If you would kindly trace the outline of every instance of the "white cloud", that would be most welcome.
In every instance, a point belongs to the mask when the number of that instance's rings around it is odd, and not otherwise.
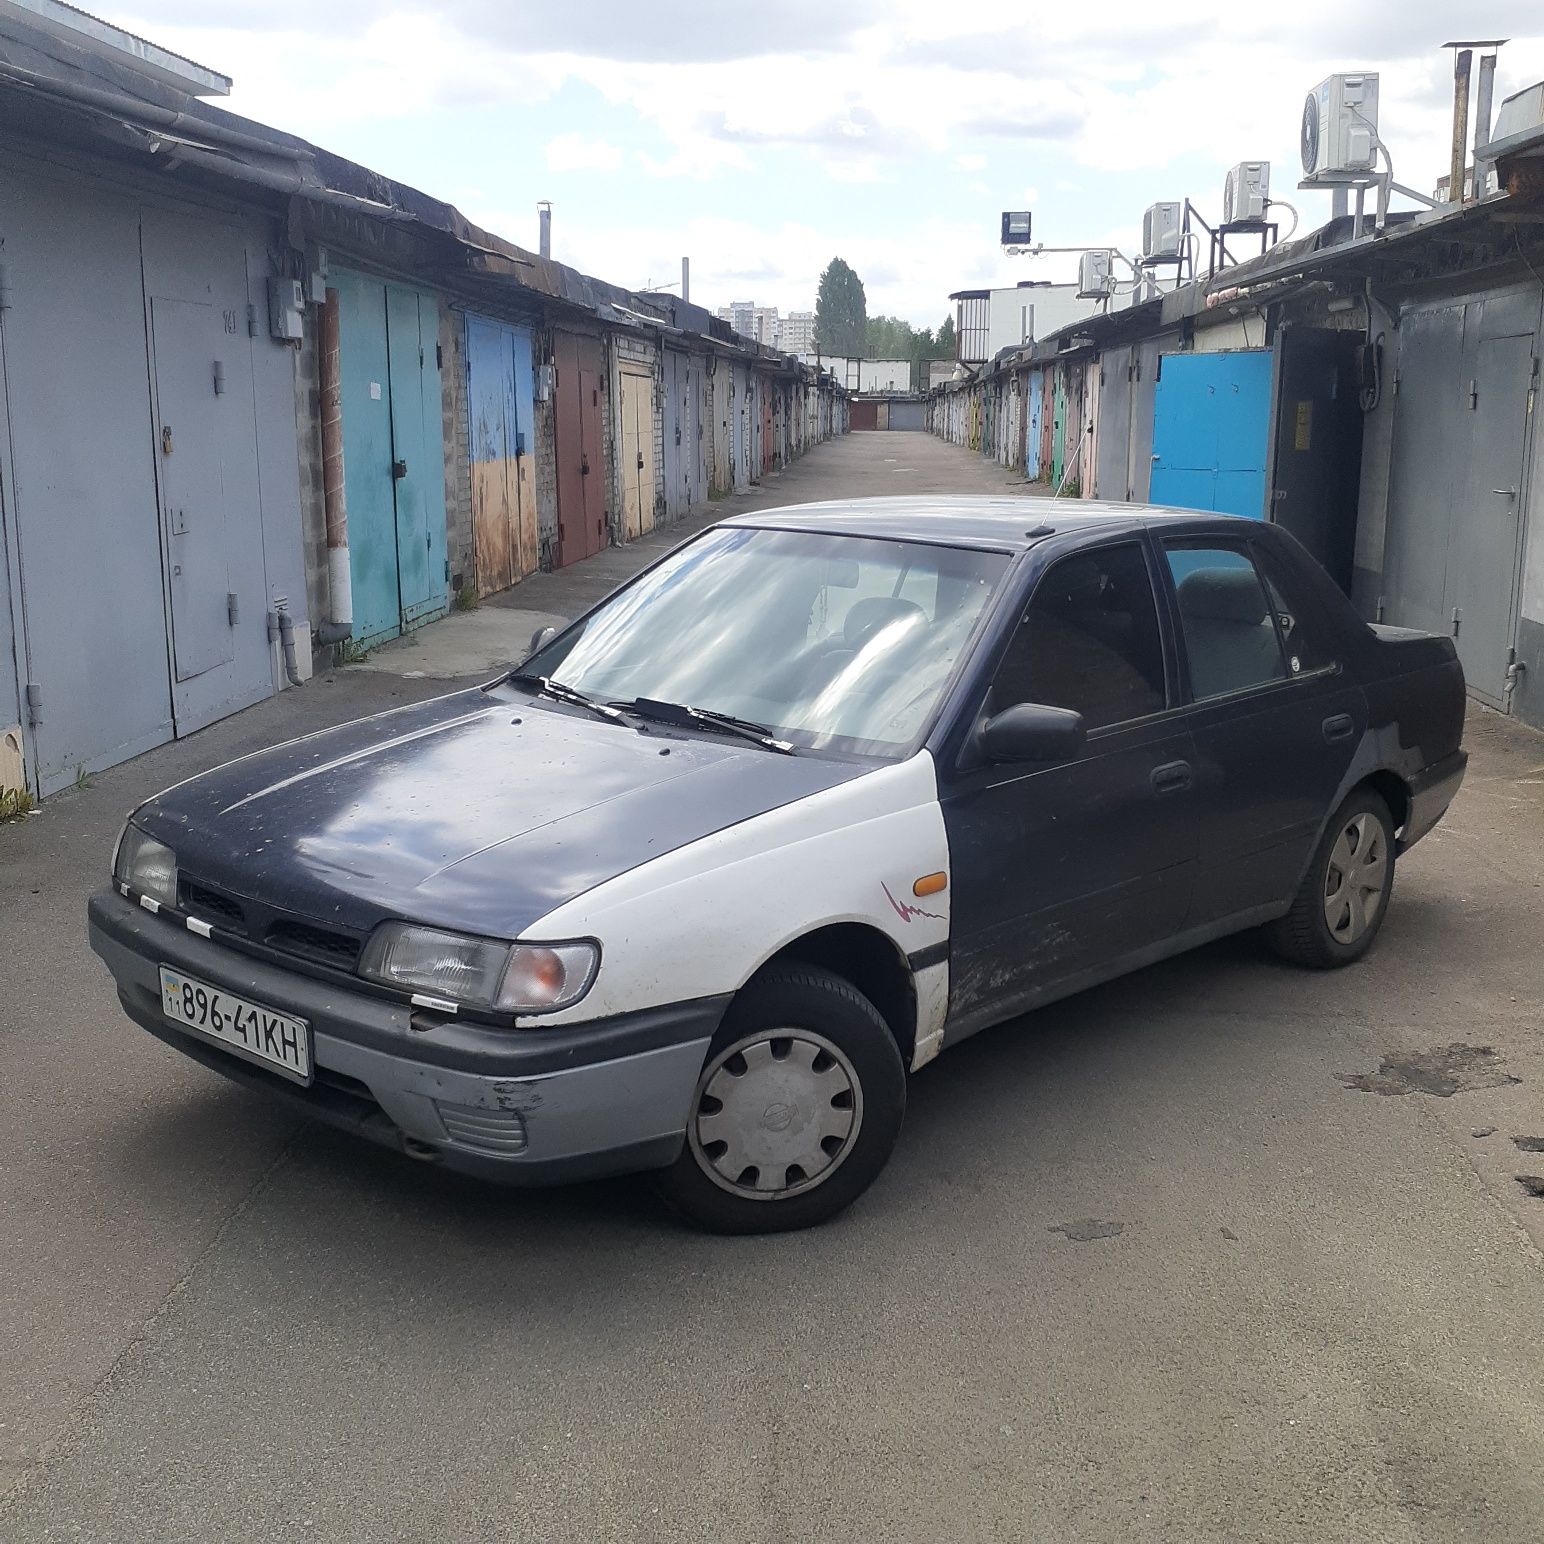
[[[545,150],[545,159],[548,169],[554,172],[595,171],[609,172],[617,170],[622,163],[623,151],[618,147],[602,140],[590,139],[578,133],[568,133],[557,136],[548,143]]]
[[[923,0],[779,0],[759,10],[708,0],[597,0],[600,10],[492,6],[480,0],[334,0],[319,9],[294,0],[133,0],[139,15],[114,18],[172,48],[237,74],[230,106],[399,176],[381,145],[385,126],[410,121],[452,167],[465,165],[482,129],[459,109],[551,103],[547,170],[679,180],[700,217],[597,227],[586,267],[624,283],[646,277],[618,271],[632,262],[662,270],[691,249],[703,297],[751,292],[786,309],[811,303],[814,273],[833,253],[898,263],[893,277],[874,281],[870,308],[935,321],[951,288],[1030,276],[994,245],[997,209],[1020,199],[1035,212],[1037,239],[1067,245],[1102,232],[1130,252],[1147,202],[1190,195],[1206,215],[1219,213],[1224,172],[1235,160],[1270,158],[1275,193],[1300,204],[1308,226],[1327,214],[1327,196],[1297,193],[1297,132],[1304,93],[1335,69],[1378,68],[1382,78],[1380,126],[1401,181],[1428,191],[1446,167],[1452,59],[1439,46],[1454,26],[1452,0],[1303,0],[1275,10],[1202,0],[1175,14],[1155,12],[1149,0],[1106,0],[1100,7],[1027,7],[992,17]],[[1544,14],[1536,0],[1486,0],[1484,30],[1514,38],[1500,54],[1496,100],[1544,75]],[[817,188],[832,208],[830,188],[893,184],[902,191],[889,218],[811,232],[801,221]],[[584,87],[644,125],[636,146],[610,123],[598,130],[564,105]],[[934,225],[925,213],[945,190],[980,202],[979,218]],[[791,151],[808,159],[807,179],[760,177],[766,157]],[[476,199],[466,213],[512,237],[529,228],[529,212],[504,225]],[[1143,186],[1111,208],[1109,177]],[[931,183],[916,171],[929,155],[947,170]],[[580,242],[582,210],[563,210],[564,227]],[[455,198],[453,178],[425,190]],[[1054,276],[1046,257],[1033,276]],[[492,182],[482,166],[465,176]]]

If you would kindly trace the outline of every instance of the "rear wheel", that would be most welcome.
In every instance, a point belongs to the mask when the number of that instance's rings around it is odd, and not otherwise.
[[[1282,957],[1314,968],[1333,968],[1354,962],[1368,951],[1382,925],[1393,881],[1395,860],[1393,823],[1385,800],[1370,788],[1355,789],[1330,820],[1289,912],[1266,929],[1267,940]]]
[[[816,966],[772,966],[745,987],[729,1010],[708,1055],[693,1097],[685,1146],[677,1162],[656,1181],[666,1200],[692,1220],[714,1231],[742,1234],[809,1227],[839,1213],[869,1186],[887,1161],[899,1132],[905,1104],[905,1071],[894,1038],[874,1004],[843,979]]]

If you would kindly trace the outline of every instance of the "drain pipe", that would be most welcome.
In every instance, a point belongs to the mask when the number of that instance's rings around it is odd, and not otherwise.
[[[319,386],[324,500],[330,618],[316,630],[317,642],[324,645],[340,644],[352,636],[353,623],[346,498],[345,494],[340,349],[339,292],[328,287],[320,321],[319,352]]]
[[[304,682],[298,670],[293,621],[288,612],[288,597],[279,596],[274,598],[273,609],[268,614],[268,631],[270,642],[277,641],[281,644],[285,674],[290,686],[302,686]]]
[[[1516,647],[1509,649],[1507,663],[1504,676],[1503,694],[1503,709],[1509,715],[1512,711],[1512,697],[1526,668],[1525,663],[1517,659]]]

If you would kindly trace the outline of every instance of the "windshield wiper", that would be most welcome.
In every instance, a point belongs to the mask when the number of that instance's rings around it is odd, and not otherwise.
[[[710,710],[682,704],[640,697],[624,705],[631,711],[643,717],[666,723],[709,728],[733,734],[781,754],[794,755],[795,749],[792,743],[776,738],[766,726]]]
[[[564,703],[584,708],[609,721],[626,724],[626,715],[619,709],[545,676],[513,671],[508,678],[510,683],[534,689],[538,695],[543,695]]]

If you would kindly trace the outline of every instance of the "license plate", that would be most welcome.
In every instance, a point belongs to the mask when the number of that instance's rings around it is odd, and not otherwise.
[[[304,1084],[312,1081],[309,1033],[307,1022],[272,1010],[163,965],[160,969],[163,1012],[168,1019],[244,1057]]]

